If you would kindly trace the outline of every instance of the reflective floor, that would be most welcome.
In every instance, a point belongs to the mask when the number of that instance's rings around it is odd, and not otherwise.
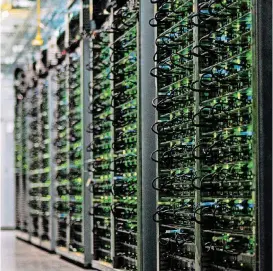
[[[80,271],[87,270],[65,261],[55,254],[50,254],[45,251],[39,249],[22,241],[16,239],[15,232],[11,231],[0,231],[1,239],[1,271]]]

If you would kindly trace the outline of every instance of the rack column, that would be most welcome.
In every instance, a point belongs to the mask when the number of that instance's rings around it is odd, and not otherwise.
[[[152,219],[154,211],[156,208],[156,190],[153,189],[151,183],[156,176],[156,164],[151,160],[150,155],[156,148],[157,139],[155,133],[150,129],[156,120],[156,114],[154,109],[151,105],[151,101],[155,98],[156,94],[155,80],[150,74],[150,70],[155,66],[151,56],[154,55],[154,48],[155,36],[154,29],[149,26],[149,20],[154,16],[154,6],[150,1],[142,0],[140,2],[138,41],[138,78],[140,78],[138,81],[138,117],[137,121],[138,141],[138,183],[137,187],[138,209],[138,237],[137,241],[138,247],[138,270],[147,271],[156,270],[156,224]]]
[[[257,139],[257,145],[256,149],[257,153],[256,171],[257,177],[257,187],[256,191],[258,191],[256,214],[258,223],[257,232],[257,237],[258,251],[256,252],[257,258],[256,270],[272,270],[272,57],[272,26],[272,1],[268,0],[255,0],[253,15],[255,21],[253,20],[255,27],[253,32],[254,42],[254,69],[253,74],[255,74],[254,83],[254,88],[257,96],[254,100],[254,107],[257,115],[255,118],[256,123],[254,127]]]
[[[201,261],[202,257],[201,233],[201,225],[195,221],[195,229],[194,233],[195,237],[195,271],[201,271],[202,269]],[[199,79],[199,57],[193,55],[193,82],[195,82],[195,88],[198,89],[200,88]],[[193,46],[195,49],[195,53],[199,52],[198,46],[199,44],[199,29],[196,25],[193,28]],[[195,169],[197,177],[196,182],[196,186],[200,187],[200,178],[197,178],[201,176],[200,168],[201,168],[200,164],[200,160],[196,160],[195,165]],[[195,104],[194,115],[199,111],[200,97],[199,92],[194,92],[194,99]],[[194,201],[196,206],[200,206],[201,202],[201,194],[200,190],[195,190],[195,199]],[[195,142],[196,146],[200,143],[200,128],[196,126],[195,137]],[[199,0],[193,0],[193,12],[197,12],[198,8]],[[200,157],[200,148],[196,148],[195,156]],[[200,221],[201,217],[198,213],[196,216],[197,220]],[[198,19],[196,16],[193,23],[198,24]],[[196,122],[199,123],[199,116],[196,117]]]
[[[90,55],[90,39],[88,35],[83,37],[80,44],[81,54],[81,60],[80,64],[81,74],[81,86],[82,108],[82,134],[83,132],[82,141],[82,148],[83,152],[82,159],[82,163],[83,167],[82,174],[83,185],[82,189],[83,201],[83,232],[84,254],[84,259],[85,265],[91,265],[91,243],[92,239],[91,224],[91,218],[89,213],[91,206],[91,200],[90,193],[88,188],[89,178],[86,161],[90,158],[90,152],[87,151],[86,147],[89,142],[89,134],[85,132],[86,130],[86,126],[90,121],[91,117],[87,110],[89,103],[89,94],[90,72],[86,69],[89,63]],[[90,33],[91,29],[90,16],[90,0],[84,0],[81,2],[80,17],[80,30],[83,32]]]

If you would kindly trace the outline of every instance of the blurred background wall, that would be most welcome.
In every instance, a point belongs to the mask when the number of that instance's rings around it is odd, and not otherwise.
[[[1,182],[1,222],[0,224],[1,228],[11,227],[15,227],[15,192],[13,146],[13,132],[14,110],[13,106],[14,102],[13,77],[13,73],[16,67],[24,68],[24,65],[28,63],[40,48],[31,46],[32,41],[36,35],[37,28],[36,5],[36,0],[0,0],[1,10],[0,18],[1,40],[1,48],[0,52],[1,66],[0,80],[1,116],[0,126],[1,130],[0,134],[1,174],[0,172]],[[63,20],[64,16],[64,10],[65,5],[63,0],[47,0],[41,2],[41,22],[40,26],[42,30],[42,36],[45,44],[58,24],[57,20]]]
[[[0,95],[1,99],[1,110],[0,131],[1,137],[0,141],[1,159],[1,171],[0,175],[1,179],[1,228],[15,228],[15,192],[14,169],[14,158],[13,154],[14,146],[13,134],[14,110],[13,74],[14,69],[18,63],[20,54],[23,50],[25,42],[28,40],[30,33],[25,29],[29,28],[31,32],[35,32],[35,23],[33,23],[35,16],[27,24],[27,20],[31,13],[35,15],[35,0],[0,0],[1,6],[1,16],[0,20],[1,38],[1,71],[0,75],[1,81],[1,91]]]
[[[12,86],[13,82],[13,78],[11,75],[7,76],[2,74],[1,77],[1,121],[0,125],[1,137],[0,145],[1,155],[1,228],[11,228],[15,227],[15,193],[14,170],[14,163],[13,152],[14,148],[13,133],[14,123],[13,125],[14,117],[14,111],[13,107],[14,101],[13,87]]]

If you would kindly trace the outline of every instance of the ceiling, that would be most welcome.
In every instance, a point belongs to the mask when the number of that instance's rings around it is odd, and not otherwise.
[[[0,0],[1,6],[1,55],[1,74],[10,74],[15,66],[26,62],[35,51],[39,49],[39,47],[34,47],[30,44],[36,34],[37,27],[36,4],[36,0]],[[42,21],[41,25],[43,38],[45,42],[55,28],[56,30],[56,23],[59,24],[64,19],[65,9],[60,4],[64,2],[60,0],[49,0],[45,1],[41,1],[41,13]]]

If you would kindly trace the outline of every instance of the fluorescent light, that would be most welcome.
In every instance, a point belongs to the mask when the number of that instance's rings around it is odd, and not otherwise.
[[[1,20],[2,20],[8,17],[10,13],[8,12],[10,11],[4,10],[5,11],[1,12]]]
[[[13,122],[8,122],[6,128],[6,132],[8,133],[12,133],[14,129],[14,125]]]
[[[12,51],[15,53],[18,53],[23,51],[24,47],[23,45],[15,45],[12,47]]]

